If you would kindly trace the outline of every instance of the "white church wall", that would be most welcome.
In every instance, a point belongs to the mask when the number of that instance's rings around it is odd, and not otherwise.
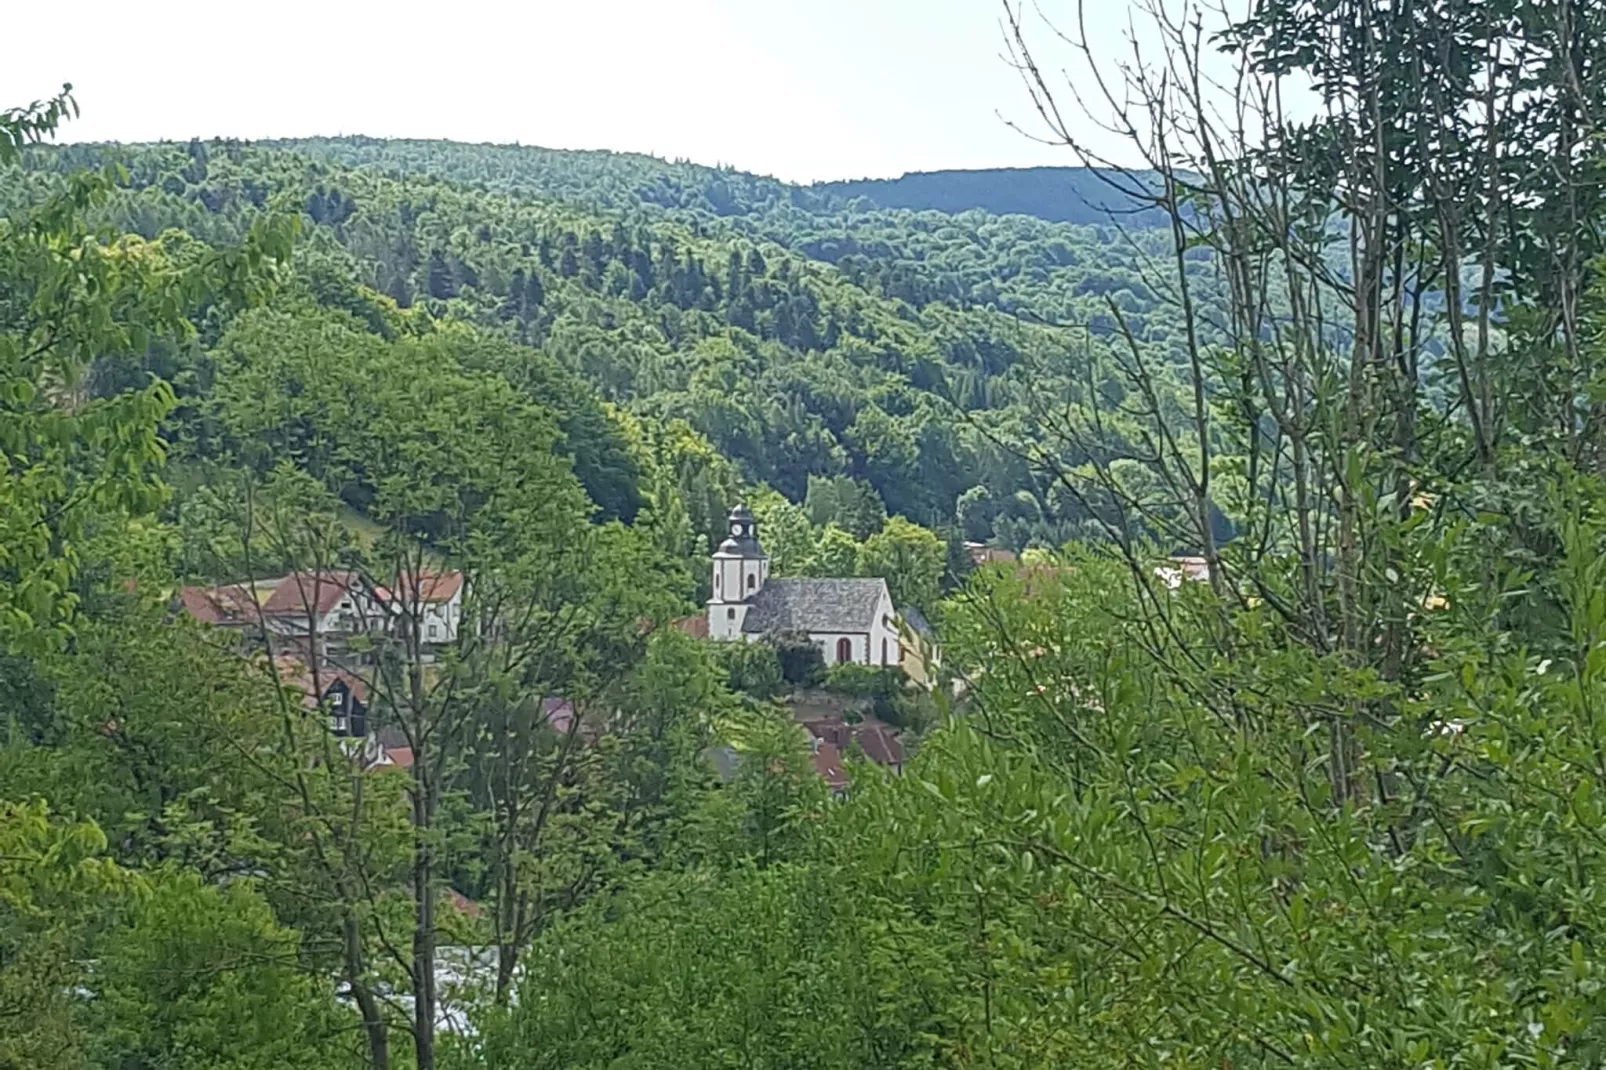
[[[894,666],[900,664],[901,654],[896,611],[889,594],[884,594],[878,601],[869,640],[874,664]]]

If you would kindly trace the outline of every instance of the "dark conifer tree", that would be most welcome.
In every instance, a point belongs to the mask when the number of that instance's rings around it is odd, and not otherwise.
[[[437,249],[431,251],[426,271],[426,288],[431,297],[443,300],[456,296],[457,286],[451,268],[442,252]]]

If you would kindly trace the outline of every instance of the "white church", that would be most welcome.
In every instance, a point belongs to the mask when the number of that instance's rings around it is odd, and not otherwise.
[[[832,578],[769,579],[769,560],[758,541],[754,516],[744,505],[737,505],[730,515],[729,534],[713,556],[713,586],[708,608],[708,634],[711,639],[756,641],[766,635],[783,632],[804,632],[821,648],[826,665],[853,662],[875,666],[899,666],[905,663],[897,612],[884,579]]]

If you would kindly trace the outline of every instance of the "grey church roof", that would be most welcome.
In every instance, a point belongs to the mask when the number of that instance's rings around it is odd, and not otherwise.
[[[762,634],[785,631],[824,632],[869,632],[875,622],[875,610],[886,587],[883,579],[770,579],[748,601],[750,608],[743,619],[743,633]]]

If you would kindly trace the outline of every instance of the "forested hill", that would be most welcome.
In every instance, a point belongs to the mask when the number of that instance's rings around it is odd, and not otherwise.
[[[389,306],[438,322],[458,321],[540,352],[608,404],[659,427],[681,422],[707,440],[748,481],[802,502],[812,479],[846,477],[871,487],[889,512],[928,526],[1013,545],[1061,543],[1089,522],[1081,506],[1056,499],[1009,447],[1028,433],[1034,395],[1089,403],[1088,340],[1127,333],[1162,365],[1181,356],[1185,338],[1173,308],[1143,280],[1146,234],[1002,215],[876,209],[751,175],[618,154],[353,138],[254,145],[228,142],[40,149],[14,195],[31,200],[73,167],[119,160],[128,179],[102,211],[113,227],[152,239],[173,228],[212,244],[236,243],[264,214],[290,211],[302,218],[296,272],[318,301],[388,331]],[[575,456],[593,498],[615,515],[631,515],[631,494],[607,487],[612,447],[598,446],[597,456]],[[725,504],[694,493],[693,524],[717,533]],[[1199,260],[1199,293],[1210,291],[1208,263]],[[191,380],[170,367],[162,376],[181,384]]]
[[[1164,224],[1163,212],[1145,207],[1127,192],[1129,179],[1080,167],[1037,167],[1009,169],[949,170],[908,173],[896,179],[868,179],[820,183],[810,187],[814,192],[841,199],[863,198],[879,208],[960,213],[977,209],[996,215],[1027,215],[1047,221],[1090,225],[1107,224],[1114,218],[1127,226],[1151,226]]]

